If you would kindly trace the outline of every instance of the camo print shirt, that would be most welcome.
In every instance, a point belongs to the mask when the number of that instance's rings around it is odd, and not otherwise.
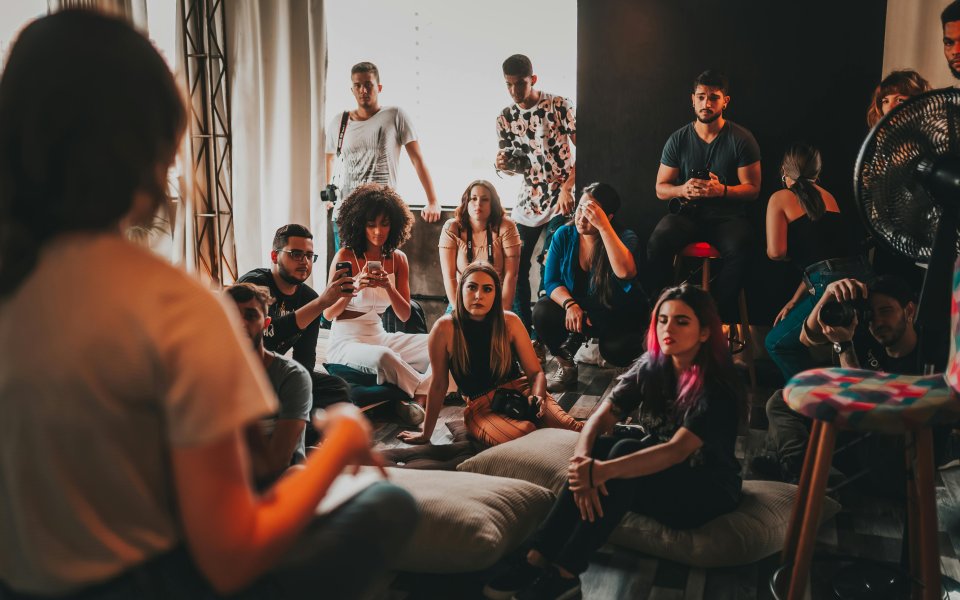
[[[542,92],[539,102],[528,110],[514,104],[505,108],[497,118],[496,127],[499,140],[499,149],[512,153],[521,152],[529,161],[530,166],[523,174],[524,182],[512,213],[512,218],[516,223],[532,227],[543,225],[552,217],[563,184],[569,178],[574,162],[571,150],[571,138],[576,132],[576,121],[574,107],[569,99]]]

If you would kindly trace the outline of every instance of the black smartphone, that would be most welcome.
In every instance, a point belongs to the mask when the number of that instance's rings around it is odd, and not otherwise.
[[[704,180],[711,180],[709,169],[705,168],[700,168],[702,169],[697,169],[692,172],[691,178],[694,178]]]
[[[336,272],[342,269],[346,269],[345,276],[352,276],[352,263],[349,261],[343,261],[336,263],[335,270]]]

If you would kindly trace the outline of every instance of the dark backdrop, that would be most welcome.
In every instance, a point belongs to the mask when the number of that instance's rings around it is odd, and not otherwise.
[[[612,183],[624,198],[623,220],[639,234],[643,245],[667,206],[655,198],[654,185],[662,148],[669,134],[694,118],[691,103],[692,81],[700,71],[713,67],[729,74],[731,102],[724,116],[750,129],[761,147],[763,172],[762,192],[749,211],[757,236],[756,255],[747,286],[751,323],[768,325],[798,284],[800,272],[786,264],[772,262],[765,256],[763,225],[766,200],[781,185],[779,171],[783,150],[792,141],[808,141],[821,149],[824,165],[820,183],[836,196],[855,236],[863,233],[852,199],[852,175],[857,153],[866,133],[865,114],[868,100],[881,77],[886,0],[808,0],[801,2],[746,0],[580,0],[578,8],[577,170],[578,188],[594,180]]]

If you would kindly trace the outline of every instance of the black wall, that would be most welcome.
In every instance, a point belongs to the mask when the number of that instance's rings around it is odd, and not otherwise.
[[[820,183],[836,196],[850,223],[852,234],[863,235],[852,199],[852,173],[857,153],[866,133],[865,114],[870,95],[881,78],[886,0],[806,0],[802,2],[766,0],[580,0],[578,5],[577,178],[581,186],[596,180],[612,183],[624,198],[623,220],[640,234],[642,244],[667,208],[653,193],[662,148],[669,134],[694,118],[690,98],[693,77],[708,67],[725,71],[731,79],[731,102],[724,116],[752,130],[761,148],[763,171],[762,193],[749,212],[757,234],[757,256],[747,286],[752,323],[769,324],[795,288],[800,276],[794,268],[765,258],[763,229],[766,200],[780,185],[779,165],[784,148],[792,141],[806,141],[819,147],[825,160]]]

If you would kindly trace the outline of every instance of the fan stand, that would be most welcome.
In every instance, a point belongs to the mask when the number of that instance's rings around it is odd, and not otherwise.
[[[927,268],[914,322],[918,337],[918,350],[926,375],[945,371],[950,341],[950,318],[952,291],[952,273],[957,255],[958,223],[958,207],[956,198],[960,198],[960,158],[942,157],[935,162],[921,161],[917,168],[917,176],[941,210],[930,259]],[[893,598],[902,596],[909,587],[910,531],[905,509],[900,569],[878,562],[858,560],[834,573],[832,588],[837,599],[854,599]],[[943,589],[949,597],[960,590],[960,584],[941,573]],[[911,461],[907,466],[907,479],[914,478],[914,466]]]

